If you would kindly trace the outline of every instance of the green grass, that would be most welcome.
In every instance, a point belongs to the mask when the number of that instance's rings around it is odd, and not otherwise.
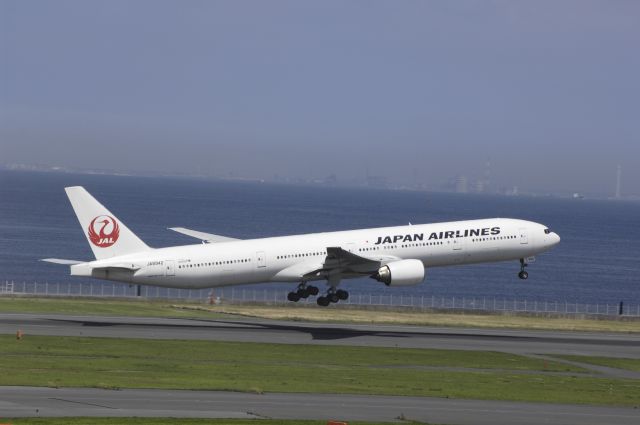
[[[0,385],[18,385],[118,388],[158,388],[263,392],[336,393],[418,396],[618,405],[640,405],[640,381],[608,379],[580,376],[581,369],[557,363],[503,353],[441,350],[266,344],[201,341],[190,341],[28,336],[20,342],[9,336],[0,336]],[[560,375],[541,372],[545,371],[572,371],[574,375]],[[526,371],[542,371],[538,373],[523,373]]]
[[[183,418],[141,418],[137,417],[121,418],[97,418],[93,417],[87,418],[83,417],[75,418],[64,417],[62,418],[17,418],[4,421],[16,425],[178,425],[284,425],[326,425],[328,421],[318,420],[288,420],[244,419],[205,419]],[[376,422],[356,422],[350,421],[349,425],[387,425],[390,423]],[[410,422],[416,424],[418,422]]]
[[[573,355],[553,355],[555,357],[578,362],[596,365],[629,370],[633,371],[640,372],[640,359],[622,358],[600,357]]]
[[[366,309],[348,305],[341,305],[328,309],[297,305],[293,303],[277,306],[262,304],[249,305],[227,304],[212,306],[199,302],[180,301],[178,306],[167,300],[92,298],[37,297],[4,296],[0,298],[0,312],[117,316],[160,317],[214,319],[222,318],[255,317],[277,320],[311,321],[325,323],[358,323],[403,324],[425,326],[439,326],[511,329],[532,329],[636,333],[640,332],[640,321],[607,318],[591,319],[572,317],[545,317],[515,314],[461,314],[456,312],[438,313],[403,308],[391,309],[386,308],[374,309]]]
[[[197,318],[212,318],[229,317],[226,315],[204,311],[177,308],[173,307],[170,301],[164,300],[130,300],[99,298],[71,298],[0,297],[0,311],[4,313],[46,313],[80,315],[121,316],[148,317]],[[194,303],[190,305],[202,305],[202,303]],[[189,305],[181,301],[181,304]]]
[[[27,362],[26,367],[54,361],[61,368],[66,367],[77,370],[84,366],[76,363],[78,359],[89,360],[88,369],[111,370],[125,362],[140,368],[140,372],[155,372],[155,367],[162,368],[168,365],[183,368],[178,364],[187,361],[188,370],[239,365],[249,367],[313,367],[318,365],[326,367],[347,368],[351,367],[401,370],[406,368],[437,367],[564,372],[586,372],[585,369],[562,363],[498,352],[376,347],[251,343],[197,340],[193,341],[41,336],[28,335],[18,342],[13,335],[0,336],[0,353],[3,357]]]

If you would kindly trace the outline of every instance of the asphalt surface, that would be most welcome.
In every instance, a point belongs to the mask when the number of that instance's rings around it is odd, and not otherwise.
[[[302,394],[256,394],[196,391],[135,390],[61,389],[25,387],[0,387],[0,411],[3,418],[41,416],[45,417],[62,416],[99,416],[122,417],[136,416],[159,417],[253,418],[303,419],[391,421],[401,418],[432,423],[488,425],[502,424],[521,425],[555,424],[572,425],[601,425],[605,424],[636,425],[640,422],[640,409],[532,403],[522,403],[432,398]]]
[[[34,416],[131,416],[180,417],[264,417],[292,419],[392,420],[402,417],[415,420],[449,424],[622,424],[640,424],[640,409],[550,404],[432,398],[307,394],[255,394],[193,391],[65,389],[18,387],[0,387],[0,413],[3,417]],[[252,318],[215,320],[83,316],[44,314],[0,314],[0,334],[15,334],[18,329],[28,335],[51,335],[103,337],[266,342],[292,344],[323,344],[500,351],[535,356],[563,354],[640,358],[640,336],[628,334],[446,328],[410,326],[327,324],[265,320]],[[640,373],[580,364],[601,376],[640,379]]]
[[[29,335],[87,336],[100,337],[236,341],[243,342],[266,342],[290,344],[322,344],[444,349],[497,351],[521,354],[566,354],[615,357],[640,358],[640,338],[639,334],[475,329],[465,328],[313,323],[303,322],[292,322],[247,318],[216,320],[85,316],[45,314],[5,314],[0,314],[0,334],[15,334],[18,329]]]

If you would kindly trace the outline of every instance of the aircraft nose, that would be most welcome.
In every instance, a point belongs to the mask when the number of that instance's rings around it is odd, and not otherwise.
[[[550,241],[552,246],[558,245],[561,239],[559,235],[557,233],[553,232],[550,236]]]

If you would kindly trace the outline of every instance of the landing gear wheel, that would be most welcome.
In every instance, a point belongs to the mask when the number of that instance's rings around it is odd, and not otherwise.
[[[296,302],[300,300],[300,297],[298,293],[296,292],[289,292],[287,295],[287,299],[292,302]]]
[[[307,286],[306,282],[303,282],[299,284],[296,290],[289,293],[288,296],[289,301],[297,301],[301,299],[306,299],[311,295],[315,295],[318,291],[316,287],[311,286]]]
[[[342,290],[341,289],[337,290],[336,293],[335,293],[339,299],[340,300],[346,300],[349,298],[349,294],[346,290]]]
[[[331,294],[327,294],[327,297],[331,303],[337,303],[340,299],[337,293],[329,293]]]
[[[320,306],[325,307],[329,305],[330,303],[329,299],[327,297],[323,296],[317,298],[317,304]]]
[[[518,272],[518,277],[523,280],[525,280],[528,278],[528,274],[525,270],[525,268],[529,265],[526,263],[524,258],[521,258],[520,261],[521,269],[519,273]]]

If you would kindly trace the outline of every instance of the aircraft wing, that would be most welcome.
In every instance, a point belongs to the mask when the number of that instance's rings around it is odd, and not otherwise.
[[[380,267],[380,263],[379,261],[364,257],[352,253],[339,247],[327,247],[327,256],[324,264],[331,264],[338,263],[335,265],[371,265],[376,267]]]
[[[327,247],[327,255],[321,268],[309,271],[303,277],[311,277],[318,276],[322,274],[367,274],[374,273],[384,264],[386,259],[374,259],[361,256],[348,251],[340,247]]]
[[[300,262],[282,270],[274,276],[274,281],[280,280],[284,281],[301,280],[315,280],[332,276],[351,275],[369,275],[378,271],[381,266],[392,259],[388,257],[367,258],[352,253],[339,247],[327,247],[327,256],[322,260],[313,260]]]
[[[203,241],[207,243],[218,243],[236,241],[240,239],[202,232],[181,227],[173,227],[169,229]]]

